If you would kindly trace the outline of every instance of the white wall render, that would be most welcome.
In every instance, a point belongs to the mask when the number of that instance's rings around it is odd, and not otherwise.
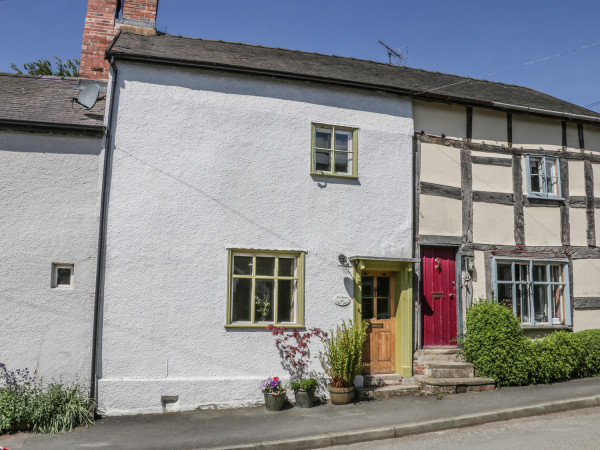
[[[0,361],[12,369],[26,368],[48,381],[54,379],[66,382],[79,381],[85,388],[89,384],[92,336],[98,230],[101,169],[103,139],[28,133],[0,132],[0,209],[2,213],[0,224],[0,252],[2,264],[0,314],[1,319],[0,332],[1,351]],[[51,287],[52,263],[74,264],[74,286],[70,289]]]
[[[352,316],[352,306],[339,307],[332,302],[337,294],[353,295],[351,279],[339,269],[338,254],[370,256],[411,257],[412,233],[412,109],[410,100],[389,95],[263,78],[122,63],[119,67],[115,105],[118,109],[110,194],[99,394],[101,410],[113,414],[161,410],[161,395],[180,396],[175,409],[239,406],[260,402],[259,382],[268,376],[285,376],[272,334],[262,329],[225,329],[227,293],[227,248],[301,250],[306,252],[305,291],[305,326],[329,329]],[[358,127],[358,181],[310,175],[311,122]]]

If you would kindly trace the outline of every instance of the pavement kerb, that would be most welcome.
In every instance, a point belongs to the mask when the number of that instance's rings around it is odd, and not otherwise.
[[[273,441],[259,442],[231,446],[215,447],[214,450],[261,450],[284,449],[309,449],[371,441],[452,429],[547,414],[591,407],[600,406],[600,395],[581,398],[555,401],[520,407],[511,408],[488,412],[471,414],[448,418],[425,421],[399,425],[366,429],[287,439]]]

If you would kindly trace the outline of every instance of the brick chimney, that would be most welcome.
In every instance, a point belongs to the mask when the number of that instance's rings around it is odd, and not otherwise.
[[[105,52],[118,30],[146,35],[156,35],[156,18],[158,6],[158,0],[88,0],[88,5],[83,36],[80,71],[80,77],[99,80],[107,80],[109,75],[109,64],[105,57]]]

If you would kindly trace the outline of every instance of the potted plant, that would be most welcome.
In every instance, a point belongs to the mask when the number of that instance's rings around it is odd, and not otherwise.
[[[278,411],[282,410],[286,400],[286,390],[283,386],[279,378],[280,377],[269,377],[261,383],[260,390],[263,392],[267,411]]]
[[[282,358],[282,366],[290,373],[291,381],[290,385],[295,394],[295,405],[302,408],[309,408],[313,406],[315,391],[318,386],[318,379],[308,376],[309,362],[311,358],[310,348],[309,344],[313,336],[324,341],[328,335],[319,328],[311,328],[305,331],[291,330],[273,325],[270,325],[266,328],[276,337],[275,342]]]
[[[354,378],[362,370],[362,358],[363,346],[366,339],[366,330],[369,324],[363,323],[355,327],[350,320],[347,325],[345,321],[337,327],[335,332],[331,330],[331,338],[325,342],[325,350],[321,358],[321,363],[330,380],[328,387],[332,404],[347,404],[352,401],[354,394]]]

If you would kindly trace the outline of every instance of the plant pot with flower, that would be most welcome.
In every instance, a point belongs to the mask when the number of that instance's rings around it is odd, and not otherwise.
[[[295,394],[295,406],[302,408],[309,408],[313,407],[315,391],[318,385],[318,381],[314,378],[309,378],[291,382],[291,389],[293,389]]]
[[[281,411],[283,408],[287,399],[286,393],[287,391],[283,386],[279,378],[277,377],[269,377],[261,383],[260,390],[263,392],[267,411]]]
[[[362,358],[363,346],[366,339],[366,334],[367,324],[353,325],[351,320],[347,325],[345,321],[334,331],[331,331],[331,336],[329,340],[325,341],[325,349],[321,358],[321,364],[330,379],[328,388],[330,395],[331,403],[337,405],[347,404],[352,402],[354,395],[354,378],[362,370]]]

